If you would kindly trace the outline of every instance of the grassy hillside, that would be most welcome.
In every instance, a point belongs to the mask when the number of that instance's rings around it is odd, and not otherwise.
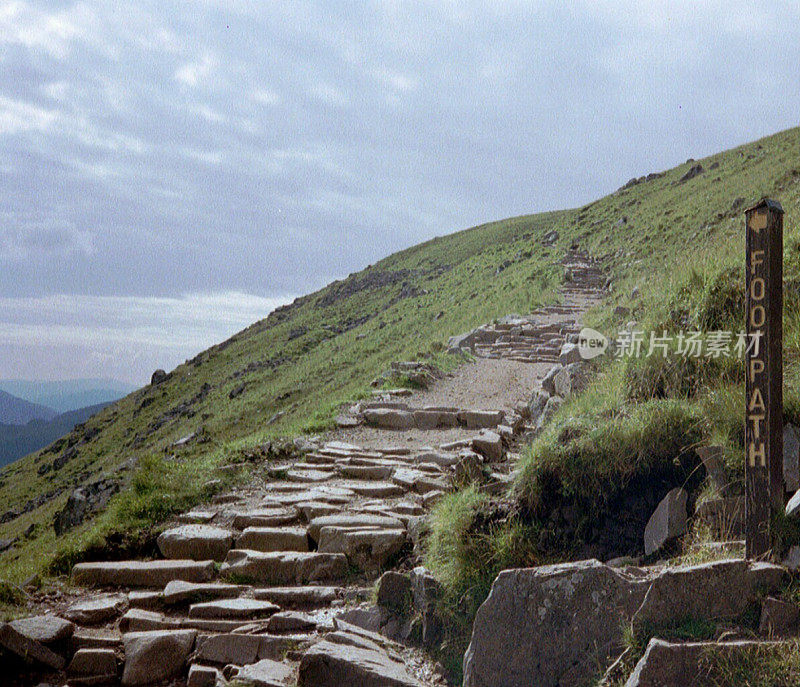
[[[443,366],[458,364],[441,352],[447,337],[510,312],[527,312],[540,303],[554,301],[562,273],[557,263],[574,240],[602,259],[615,279],[608,306],[592,316],[600,329],[619,325],[610,312],[617,303],[633,309],[638,320],[670,313],[675,295],[683,293],[686,308],[701,308],[725,266],[738,266],[743,257],[742,208],[766,193],[781,200],[787,213],[787,278],[797,275],[794,224],[800,208],[800,130],[795,129],[700,161],[703,172],[681,182],[694,161],[632,185],[582,208],[504,220],[435,239],[397,254],[293,303],[175,369],[163,383],[143,388],[102,411],[68,437],[0,472],[0,504],[25,513],[15,518],[0,516],[0,538],[21,537],[20,543],[0,558],[0,577],[18,582],[34,572],[62,570],[88,548],[122,540],[120,534],[141,533],[171,512],[209,494],[215,466],[244,458],[268,438],[327,428],[339,403],[365,393],[371,379],[395,359],[431,358]],[[56,541],[50,522],[73,486],[97,479],[103,474],[115,474],[132,483],[101,517]],[[796,379],[800,331],[792,319],[787,326],[787,377]],[[603,403],[629,404],[624,372],[613,369],[618,398],[605,394]],[[535,493],[537,461],[533,452],[518,488]],[[544,249],[538,239],[555,228],[560,234],[556,245]],[[178,448],[171,444],[193,432],[197,437]],[[58,470],[41,467],[58,461]],[[703,413],[697,404],[687,413]],[[714,431],[725,432],[725,420]]]

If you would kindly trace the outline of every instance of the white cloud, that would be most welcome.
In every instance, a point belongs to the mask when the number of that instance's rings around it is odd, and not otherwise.
[[[73,41],[83,34],[80,24],[85,22],[89,13],[86,7],[80,6],[67,10],[49,13],[36,10],[27,3],[18,0],[0,5],[0,44],[18,44],[30,49],[42,49],[54,58],[62,59],[66,57]]]
[[[0,96],[0,135],[7,134],[15,134],[26,131],[35,130],[46,130],[56,118],[57,114],[54,110],[49,110],[30,103]]]
[[[177,69],[174,76],[176,80],[190,87],[196,87],[208,79],[219,62],[216,57],[207,53],[198,60],[192,61],[184,64]]]
[[[350,102],[346,94],[334,85],[326,82],[320,82],[313,85],[309,91],[311,95],[324,104],[331,107],[344,107]]]

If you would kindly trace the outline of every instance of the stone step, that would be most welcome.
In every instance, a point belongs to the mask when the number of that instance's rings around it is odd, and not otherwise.
[[[280,607],[270,601],[246,598],[232,598],[192,604],[189,609],[189,619],[219,620],[247,620],[267,618],[280,610]]]
[[[157,544],[162,555],[169,559],[181,559],[222,561],[233,544],[233,533],[228,530],[213,526],[189,524],[166,530],[160,534],[157,540]]]
[[[162,587],[172,580],[182,580],[192,582],[207,582],[215,576],[214,561],[174,560],[157,560],[155,561],[124,561],[79,563],[74,566],[72,572],[72,583],[77,586],[156,587]]]
[[[176,580],[168,583],[161,594],[165,605],[175,605],[193,603],[208,600],[237,597],[249,590],[250,586],[221,583],[195,583]]]
[[[266,552],[277,551],[296,551],[305,552],[309,551],[309,544],[306,529],[301,527],[281,528],[247,527],[236,541],[236,549],[247,549]]]
[[[267,600],[284,608],[299,609],[308,609],[328,606],[337,599],[344,597],[344,590],[338,587],[324,586],[302,586],[298,587],[279,587],[259,588],[253,589],[253,598]]]
[[[235,512],[233,519],[233,527],[237,529],[242,530],[252,526],[267,527],[274,527],[296,523],[298,519],[297,511],[284,508],[263,508],[254,510]]]
[[[261,583],[281,585],[342,580],[347,574],[347,560],[344,555],[320,552],[309,553],[301,552],[263,552],[235,549],[230,551],[220,570],[222,576],[228,578],[246,579]]]

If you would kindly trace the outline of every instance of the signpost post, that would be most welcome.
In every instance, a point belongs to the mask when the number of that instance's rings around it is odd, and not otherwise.
[[[782,321],[783,209],[777,201],[764,199],[746,211],[746,329],[749,344],[745,358],[746,370],[745,488],[746,492],[746,555],[747,559],[764,557],[772,550],[771,521],[773,514],[784,508],[783,466]]]

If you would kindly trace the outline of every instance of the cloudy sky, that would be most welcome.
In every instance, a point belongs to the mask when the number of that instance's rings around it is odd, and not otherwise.
[[[267,314],[272,308],[423,239],[506,216],[583,204],[613,190],[629,179],[796,125],[800,104],[800,9],[797,2],[560,0],[533,2],[393,2],[209,1],[63,2],[0,0],[0,378],[110,377],[143,384],[155,367],[169,368]]]

